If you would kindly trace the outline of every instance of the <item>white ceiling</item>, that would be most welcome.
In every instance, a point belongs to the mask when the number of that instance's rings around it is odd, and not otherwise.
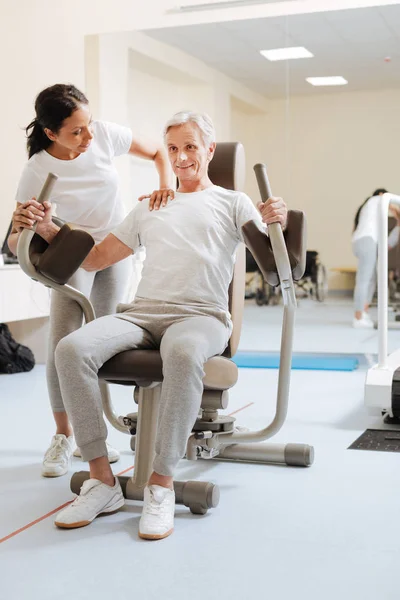
[[[145,31],[150,37],[174,46],[244,84],[249,88],[271,98],[285,97],[288,89],[291,95],[315,94],[324,91],[335,92],[400,87],[400,5],[389,6],[248,20],[185,26]],[[271,63],[261,56],[259,50],[285,47],[304,46],[314,54],[315,58]],[[305,77],[328,76],[341,75],[349,81],[349,85],[342,88],[314,88],[305,81]],[[383,61],[386,56],[391,56],[391,62]]]

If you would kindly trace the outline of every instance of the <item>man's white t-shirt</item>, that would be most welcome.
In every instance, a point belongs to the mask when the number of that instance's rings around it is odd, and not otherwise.
[[[63,221],[74,224],[90,233],[97,243],[101,240],[124,219],[126,213],[121,195],[118,173],[112,159],[128,152],[132,142],[132,131],[128,128],[107,122],[95,121],[93,125],[93,139],[88,150],[72,160],[61,160],[54,157],[44,150],[31,157],[24,168],[17,190],[16,201],[22,203],[38,196],[49,172],[55,173],[58,177],[49,200],[55,207],[54,213]]]
[[[229,190],[214,185],[202,191],[191,193],[176,193],[174,199],[158,211],[148,211],[148,200],[138,204],[112,233],[126,245],[134,251],[141,246],[146,247],[146,257],[137,293],[137,297],[187,305],[205,305],[215,307],[228,314],[228,290],[233,274],[235,255],[238,244],[243,241],[241,227],[250,220],[255,220],[261,229],[266,230],[260,214],[246,194]]]

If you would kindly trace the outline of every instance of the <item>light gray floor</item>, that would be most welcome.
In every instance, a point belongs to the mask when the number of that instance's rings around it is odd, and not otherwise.
[[[315,445],[316,461],[310,469],[223,463],[181,463],[177,479],[202,478],[218,482],[221,488],[221,505],[204,517],[196,517],[178,506],[174,536],[155,544],[138,540],[137,534],[140,506],[130,502],[121,513],[96,520],[91,526],[76,531],[58,531],[51,516],[0,545],[0,598],[10,600],[116,599],[211,599],[272,598],[276,600],[388,600],[400,598],[398,567],[400,528],[398,513],[400,491],[398,454],[346,450],[349,445],[373,422],[363,409],[364,370],[347,373],[293,371],[289,420],[275,440],[283,442],[303,442]],[[29,374],[0,376],[0,462],[0,539],[70,500],[69,477],[52,480],[40,478],[40,460],[53,431],[42,365]],[[351,305],[344,301],[321,305],[305,301],[300,304],[296,340],[296,351],[375,353],[377,333],[351,330]],[[229,412],[254,403],[237,414],[238,423],[256,429],[263,427],[273,414],[277,374],[276,370],[241,370],[239,383],[232,392]],[[241,349],[278,350],[280,307],[258,307],[248,301]],[[134,464],[127,437],[111,430],[110,441],[123,450],[122,460],[113,467],[116,474]],[[112,395],[121,414],[132,410],[129,389],[113,386]],[[392,347],[400,343],[400,332],[391,332]],[[74,470],[82,468],[80,461],[74,460]]]
[[[298,309],[296,319],[296,332],[294,342],[294,351],[301,352],[354,353],[366,353],[376,354],[378,350],[378,330],[352,329],[352,317],[351,300],[345,299],[330,299],[328,303],[321,303],[308,299],[298,299]],[[246,301],[245,323],[240,344],[241,350],[255,350],[278,351],[280,342],[280,325],[283,306],[258,307],[253,300]],[[399,347],[400,330],[388,330],[388,351],[392,352]],[[376,309],[372,308],[370,312],[372,319],[376,320],[377,316]],[[389,322],[394,321],[394,313],[389,311]],[[310,323],[314,334],[310,335]]]

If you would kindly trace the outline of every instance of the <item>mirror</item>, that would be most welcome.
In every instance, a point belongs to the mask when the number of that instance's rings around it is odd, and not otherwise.
[[[304,292],[299,289],[299,315],[308,306],[310,322],[332,317],[331,308],[325,314],[320,311],[322,304],[315,298],[319,288],[321,300],[325,298],[325,280],[329,285],[329,301],[333,301],[335,318],[345,333],[351,324],[351,306],[356,264],[351,241],[355,213],[364,200],[379,186],[400,194],[400,182],[397,175],[397,143],[400,125],[400,43],[396,33],[400,25],[400,6],[388,6],[185,26],[121,34],[116,43],[116,36],[99,36],[114,54],[123,47],[117,69],[103,67],[108,76],[98,97],[109,96],[115,106],[116,93],[123,99],[123,108],[113,114],[104,110],[107,117],[121,123],[121,114],[137,133],[159,135],[167,118],[177,110],[190,109],[208,112],[215,122],[219,141],[242,141],[246,149],[247,167],[245,192],[256,202],[259,196],[252,166],[258,162],[266,162],[274,194],[284,197],[290,207],[305,210],[308,223],[308,249],[319,254],[309,256],[309,269],[314,270],[304,286],[314,294],[311,300],[300,300]],[[128,168],[134,198],[157,184],[155,173],[148,163],[138,161]],[[260,54],[261,50],[304,47],[313,57],[290,60],[270,61]],[[348,82],[344,85],[314,86],[307,80],[313,77],[341,77]],[[121,72],[129,73],[128,84],[122,84]],[[369,350],[376,351],[376,342]]]
[[[400,125],[400,42],[396,34],[400,24],[400,6],[384,6],[281,17],[207,24],[146,31],[146,35],[154,41],[171,49],[176,61],[176,68],[188,68],[193,76],[209,81],[207,101],[195,96],[203,110],[208,110],[216,122],[220,139],[239,140],[244,143],[247,159],[246,192],[254,199],[259,198],[252,167],[257,161],[267,164],[274,193],[285,198],[289,206],[305,210],[308,222],[308,248],[319,253],[317,258],[325,268],[331,298],[351,296],[354,283],[356,260],[352,252],[351,238],[354,218],[358,206],[380,186],[399,194],[400,183],[397,173],[397,141]],[[261,50],[301,47],[314,56],[292,60],[270,61],[260,54]],[[311,85],[309,78],[340,77],[345,81],[313,81],[324,86]],[[179,97],[174,105],[179,108],[191,106],[190,99]],[[323,273],[317,265],[320,281],[315,290],[323,297]],[[315,258],[309,255],[309,265]]]

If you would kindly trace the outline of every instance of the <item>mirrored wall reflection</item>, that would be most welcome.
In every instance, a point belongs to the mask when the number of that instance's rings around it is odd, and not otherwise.
[[[283,17],[278,19],[267,19],[206,24],[149,31],[144,32],[158,45],[158,51],[162,53],[161,70],[167,61],[182,73],[182,84],[175,87],[174,97],[169,99],[177,109],[192,108],[208,112],[215,122],[219,141],[241,140],[246,148],[248,171],[246,189],[252,197],[257,198],[258,191],[250,165],[260,161],[265,153],[260,151],[265,133],[269,128],[268,123],[271,106],[279,99],[280,103],[275,110],[275,122],[284,125],[277,150],[287,165],[286,142],[288,134],[286,125],[290,87],[290,64],[286,61],[268,61],[259,51],[271,48],[287,47],[290,43],[288,18]],[[191,91],[191,96],[181,97],[184,89]],[[197,79],[197,86],[193,85],[192,77]],[[256,143],[252,142],[255,137],[259,138]],[[266,69],[270,72],[266,78]]]
[[[144,32],[153,42],[153,57],[158,55],[159,73],[152,84],[164,94],[166,112],[188,108],[208,111],[215,120],[219,140],[239,140],[244,143],[247,157],[246,192],[255,199],[259,197],[251,166],[258,161],[267,163],[274,192],[285,197],[289,205],[306,210],[308,221],[308,248],[317,251],[329,275],[330,290],[352,289],[354,282],[355,259],[352,254],[351,237],[355,212],[364,199],[380,186],[400,194],[400,171],[398,167],[398,142],[400,131],[400,40],[396,32],[400,31],[400,6],[387,6],[377,8],[357,9],[154,30]]]

